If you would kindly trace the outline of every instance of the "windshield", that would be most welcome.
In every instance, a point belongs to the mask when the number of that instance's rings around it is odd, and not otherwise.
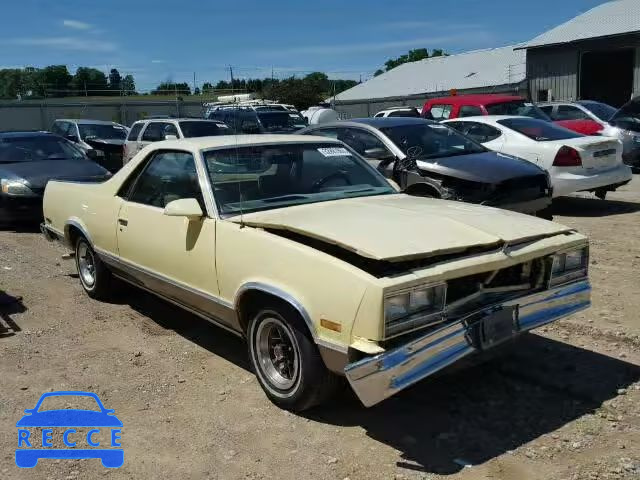
[[[389,138],[409,157],[419,159],[426,159],[447,157],[487,152],[485,148],[452,129],[443,125],[424,123],[426,124],[404,125],[379,129]]]
[[[185,138],[190,138],[210,136],[224,135],[229,132],[229,128],[224,124],[220,124],[215,122],[201,121],[183,121],[179,124]]]
[[[603,103],[597,102],[585,102],[580,104],[592,113],[599,119],[603,121],[607,121],[612,118],[615,114],[617,110],[613,107],[609,105]]]
[[[127,136],[127,131],[125,127],[117,125],[103,124],[80,124],[78,125],[81,138],[84,140],[99,139],[120,139],[124,140]]]
[[[220,212],[229,215],[339,199],[395,193],[386,180],[362,158],[337,143],[305,143],[303,144],[271,145],[204,151],[203,155],[214,191],[214,195]]]
[[[563,140],[584,137],[582,135],[552,123],[540,120],[527,118],[513,118],[496,121],[500,124],[524,135],[536,141],[544,141]]]
[[[542,110],[535,105],[529,102],[525,102],[524,100],[516,100],[505,102],[492,104],[485,107],[489,115],[503,115],[524,116],[547,121],[552,121]]]
[[[640,97],[638,97],[623,106],[612,118],[610,122],[613,125],[626,130],[640,133]]]
[[[84,153],[66,140],[55,136],[40,136],[9,138],[0,139],[0,163],[28,162],[33,161],[75,159],[82,160],[86,159]]]
[[[304,118],[300,114],[287,111],[258,111],[257,114],[260,121],[264,128],[268,131],[295,130],[304,128],[306,125]]]

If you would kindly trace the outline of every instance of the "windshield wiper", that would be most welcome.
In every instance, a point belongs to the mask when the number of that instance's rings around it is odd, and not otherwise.
[[[294,200],[308,199],[309,197],[306,195],[297,194],[293,194],[291,195],[287,195],[276,197],[274,197],[261,200],[266,203],[277,202],[281,201]]]

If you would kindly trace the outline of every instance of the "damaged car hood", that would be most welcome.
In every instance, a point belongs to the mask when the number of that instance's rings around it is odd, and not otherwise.
[[[338,246],[366,258],[389,261],[402,261],[458,252],[475,247],[497,247],[551,236],[573,231],[568,227],[534,217],[499,209],[436,199],[420,198],[402,194],[394,194],[323,202],[251,213],[233,217],[229,220],[249,226],[291,232]]]

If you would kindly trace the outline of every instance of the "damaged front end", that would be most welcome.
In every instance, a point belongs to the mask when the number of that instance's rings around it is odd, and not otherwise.
[[[407,329],[398,331],[398,321],[392,322],[393,330],[385,327],[385,340],[379,344],[387,351],[378,355],[362,359],[346,366],[345,373],[352,387],[365,406],[371,406],[395,394],[413,384],[472,354],[484,351],[511,340],[523,333],[587,308],[590,304],[590,285],[587,277],[588,247],[584,246],[491,272],[473,275],[447,281],[445,297],[441,305],[433,301],[431,310],[423,310],[423,318],[416,321],[421,312],[409,313],[405,318]]]

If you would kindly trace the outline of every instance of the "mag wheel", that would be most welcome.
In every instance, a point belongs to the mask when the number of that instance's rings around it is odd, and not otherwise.
[[[111,294],[111,273],[97,255],[87,240],[83,237],[79,237],[76,243],[75,257],[78,274],[82,287],[89,296],[96,299],[105,299]]]

